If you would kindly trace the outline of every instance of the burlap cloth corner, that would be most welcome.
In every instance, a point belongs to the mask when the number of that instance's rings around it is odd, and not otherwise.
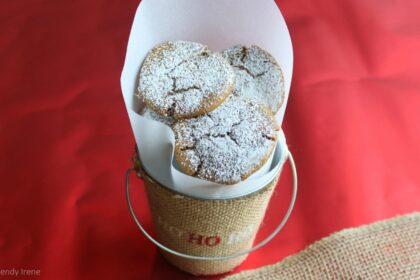
[[[298,253],[286,258],[281,262],[254,270],[245,271],[225,278],[226,280],[247,279],[259,280],[264,279],[353,279],[359,280],[380,279],[420,279],[420,212],[413,213],[355,228],[346,229],[317,241]]]

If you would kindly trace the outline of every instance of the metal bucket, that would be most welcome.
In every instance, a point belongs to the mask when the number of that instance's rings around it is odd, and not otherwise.
[[[229,272],[244,261],[248,254],[262,247],[278,234],[288,220],[295,202],[297,190],[297,177],[295,164],[292,156],[289,151],[285,151],[293,173],[293,191],[288,210],[280,223],[272,233],[261,242],[253,246],[254,240],[265,214],[268,203],[277,184],[281,172],[281,168],[272,181],[253,193],[231,199],[201,199],[182,194],[162,185],[144,171],[137,153],[134,157],[134,169],[127,170],[126,181],[126,191],[128,207],[135,222],[145,236],[159,248],[166,259],[175,266],[182,270],[195,275],[211,275]],[[129,178],[132,171],[136,171],[138,178],[143,179],[157,234],[155,239],[148,234],[135,214],[131,203],[129,189]]]

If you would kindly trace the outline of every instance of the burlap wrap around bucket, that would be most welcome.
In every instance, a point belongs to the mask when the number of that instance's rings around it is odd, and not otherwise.
[[[212,257],[231,256],[239,252],[251,249],[258,230],[264,217],[269,202],[279,178],[279,174],[268,184],[258,191],[248,195],[232,199],[220,199],[214,200],[198,199],[182,195],[161,185],[144,171],[136,154],[133,158],[136,173],[139,178],[143,179],[156,231],[156,240],[165,247],[161,251],[164,257],[172,264],[183,271],[196,275],[211,275],[229,272],[244,261],[248,254],[238,256],[221,260],[191,259],[176,255],[168,252],[167,247],[174,251],[194,256],[207,256]],[[130,211],[132,211],[128,190],[128,176],[127,178],[127,195]],[[291,207],[286,215],[290,215],[291,208],[293,207],[294,199],[292,199]],[[133,212],[133,216],[139,227],[143,230]],[[147,233],[143,232],[150,239]]]

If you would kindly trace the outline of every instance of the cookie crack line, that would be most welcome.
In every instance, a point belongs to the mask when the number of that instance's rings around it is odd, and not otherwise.
[[[181,94],[187,92],[191,90],[201,90],[201,87],[195,85],[187,88],[176,89],[176,78],[171,78],[173,82],[172,85],[172,89],[166,93],[166,96],[173,96],[177,94]],[[171,105],[166,111],[166,113],[168,117],[172,117],[174,116],[177,105],[175,99],[171,104]]]
[[[178,68],[178,67],[184,63],[188,62],[190,59],[189,57],[188,59],[184,59],[173,67],[168,73],[167,75],[168,75]],[[193,56],[202,56],[207,57],[209,56],[209,52],[208,50],[205,50]]]
[[[172,87],[171,91],[168,92],[167,95],[173,95],[179,93],[183,93],[192,89],[201,90],[201,87],[196,86],[196,85],[186,88],[177,89],[176,82],[177,78],[175,77],[171,77],[170,74],[171,74],[180,66],[185,63],[189,62],[190,59],[183,59],[183,60],[174,66],[170,71],[166,73],[166,76],[171,79],[172,79]],[[194,56],[202,56],[207,57],[209,56],[209,52],[206,50],[204,50]],[[199,70],[199,66],[196,62],[195,64]]]
[[[183,59],[180,63],[176,64],[170,71],[169,70],[167,74],[169,78],[169,74],[170,74],[174,71],[181,65],[184,63],[188,62],[188,59]]]
[[[268,72],[269,71],[265,71],[261,73],[255,75],[247,68],[243,65],[236,65],[232,63],[234,62],[230,62],[231,66],[244,71],[249,75],[255,79],[262,76]],[[248,57],[249,52],[247,47],[246,46],[242,46],[240,52],[241,52],[241,56],[240,61],[243,63],[241,64],[245,64]],[[267,64],[267,63],[272,64],[274,64],[269,60],[263,60],[262,63]]]
[[[272,136],[268,135],[264,133],[262,133],[262,137],[268,140],[272,141],[276,141],[276,138]]]
[[[196,170],[192,175],[192,176],[196,176],[201,171],[203,164],[202,160],[200,159],[202,158],[199,158],[200,162],[197,166]]]
[[[201,87],[195,85],[187,88],[176,89],[174,92],[175,93],[181,93],[189,91],[194,89],[197,90],[201,90]]]
[[[177,80],[177,78],[173,77],[171,77],[172,81],[172,86],[171,90],[167,92],[168,97],[169,96],[172,96],[176,94],[183,93],[184,93],[191,90],[201,90],[201,87],[200,87],[196,85],[191,86],[187,88],[180,88],[178,89],[176,84]],[[168,76],[169,78],[169,75]]]
[[[246,60],[248,55],[248,51],[247,47],[243,46],[241,49],[241,53],[242,55],[240,59],[242,63],[245,63],[245,59]]]
[[[202,136],[209,138],[223,138],[227,136],[239,146],[238,142],[237,144],[237,139],[232,138],[231,135],[234,128],[235,127],[239,125],[244,121],[242,120],[240,120],[240,121],[231,125],[231,129],[225,133],[224,133],[215,134],[207,133]],[[210,131],[219,126],[221,126],[218,124],[216,124],[210,128]],[[214,121],[214,119],[208,114],[207,116]]]
[[[196,146],[194,142],[194,145],[190,146],[186,146],[179,149],[182,151],[193,150],[195,150]]]
[[[231,66],[240,70],[244,71],[250,76],[255,79],[260,77],[266,74],[267,73],[269,72],[267,71],[265,71],[261,73],[257,74],[253,74],[249,69],[242,65],[233,65]]]
[[[201,136],[204,137],[208,139],[215,138],[223,138],[227,137],[231,139],[236,145],[240,146],[240,145],[235,137],[232,137],[232,133],[233,127],[234,127],[240,124],[242,121],[241,122],[233,124],[231,130],[225,133],[214,134],[208,133],[207,133]],[[195,150],[196,148],[196,142],[191,146],[187,146],[180,148],[180,151]],[[268,135],[267,137],[269,137]]]
[[[187,88],[184,88],[172,90],[167,93],[168,96],[172,96],[177,94],[184,93],[191,90],[201,90],[201,87],[195,85]]]
[[[236,138],[234,137],[232,137],[232,132],[230,131],[225,134],[238,146],[240,146],[239,143],[238,143]]]
[[[231,125],[231,129],[225,133],[221,133],[214,135],[210,133],[206,133],[204,136],[208,138],[212,138],[210,137],[217,138],[223,138],[227,136],[234,142],[239,146],[237,139],[232,138],[231,135],[234,128],[235,127],[239,125],[244,121],[242,120],[240,120],[240,121]],[[212,130],[216,127],[221,126],[218,124],[213,125],[210,130]],[[214,119],[208,114],[207,116],[214,121]]]
[[[243,121],[243,120],[238,121],[240,122],[234,123],[233,123],[231,127],[232,127],[232,129],[237,126],[241,124]]]
[[[176,103],[176,101],[174,100],[171,105],[167,110],[167,116],[169,117],[173,117],[175,113]]]

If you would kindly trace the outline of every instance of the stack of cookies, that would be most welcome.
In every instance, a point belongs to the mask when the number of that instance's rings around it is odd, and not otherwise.
[[[282,105],[284,96],[284,81],[280,66],[268,52],[257,46],[235,46],[220,53],[210,51],[207,46],[198,43],[185,41],[167,41],[153,48],[146,57],[141,67],[137,96],[145,106],[143,116],[162,122],[171,127],[175,134],[175,157],[182,171],[189,175],[221,184],[235,184],[245,179],[260,168],[270,157],[276,145],[279,127],[275,119],[275,115]]]

